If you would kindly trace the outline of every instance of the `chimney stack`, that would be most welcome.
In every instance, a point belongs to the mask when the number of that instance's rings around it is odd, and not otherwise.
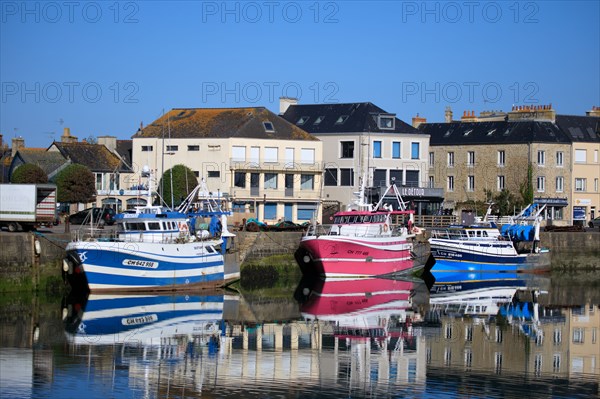
[[[24,148],[25,148],[25,141],[22,137],[12,138],[12,148],[11,155],[14,159],[14,157],[19,149]]]
[[[294,98],[285,97],[281,97],[279,98],[280,102],[280,110],[279,114],[282,115],[286,112],[290,105],[297,105],[298,103],[298,99]]]
[[[112,152],[116,152],[117,137],[113,136],[99,136],[97,139],[97,143],[100,145],[104,145]]]
[[[78,141],[77,137],[73,136],[71,136],[70,132],[70,128],[66,127],[63,130],[63,134],[61,137],[61,142],[66,143],[75,143]]]
[[[600,106],[593,106],[591,110],[590,111],[586,111],[586,116],[595,117],[600,117]]]
[[[420,117],[418,113],[417,114],[416,116],[412,118],[412,125],[414,128],[418,128],[421,124],[426,123],[426,118]]]
[[[451,123],[453,118],[453,114],[452,110],[450,106],[447,106],[445,110],[445,123]]]

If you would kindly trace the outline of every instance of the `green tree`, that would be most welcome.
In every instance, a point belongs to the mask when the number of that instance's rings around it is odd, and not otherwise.
[[[189,194],[197,185],[198,181],[192,170],[185,165],[179,164],[170,169],[165,171],[159,183],[158,190],[160,191],[163,199],[168,206],[178,206]],[[172,181],[173,195],[171,195],[171,175],[172,177]],[[173,199],[173,204],[170,203]]]
[[[96,195],[95,180],[94,175],[86,166],[79,164],[71,164],[61,171],[56,177],[57,193],[57,199],[59,202],[72,203],[85,203],[93,201]]]
[[[523,203],[526,205],[533,203],[534,194],[533,191],[533,168],[530,162],[527,170],[527,180],[520,185],[519,189],[522,199]]]
[[[486,194],[489,199],[494,203],[494,208],[493,206],[494,213],[501,217],[501,216],[512,215],[514,212],[514,207],[520,208],[522,202],[519,198],[518,200],[508,189],[504,189],[495,195],[494,196],[491,190],[486,190]]]
[[[11,182],[19,184],[43,184],[48,182],[48,178],[45,172],[38,166],[34,164],[23,164],[16,168],[13,172],[11,176]]]

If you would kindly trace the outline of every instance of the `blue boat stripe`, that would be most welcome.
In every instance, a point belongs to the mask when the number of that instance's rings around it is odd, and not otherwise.
[[[129,287],[133,288],[138,287],[159,287],[177,285],[184,286],[190,284],[219,281],[224,279],[224,272],[202,275],[177,278],[159,278],[145,277],[123,276],[119,276],[95,273],[91,272],[85,272],[91,289],[96,289],[118,287],[124,288]]]

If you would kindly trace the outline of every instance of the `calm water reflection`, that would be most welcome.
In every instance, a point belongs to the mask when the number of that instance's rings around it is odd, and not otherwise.
[[[518,397],[586,398],[599,396],[600,364],[600,308],[599,278],[591,274],[570,280],[559,276],[532,276],[503,273],[481,274],[448,273],[426,281],[361,280],[357,281],[301,281],[297,287],[238,293],[216,292],[209,295],[145,296],[91,296],[87,298],[64,298],[62,302],[37,298],[32,302],[8,301],[0,313],[2,328],[0,335],[0,398],[191,398],[202,397],[239,398],[326,397],[495,398]]]

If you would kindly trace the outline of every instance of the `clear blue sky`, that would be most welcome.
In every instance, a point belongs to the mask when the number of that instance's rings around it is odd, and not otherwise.
[[[169,108],[265,106],[277,113],[279,96],[300,96],[300,103],[370,101],[410,123],[411,117],[418,113],[431,121],[443,121],[444,108],[451,105],[457,118],[465,110],[510,109],[513,104],[553,104],[558,113],[582,115],[594,105],[600,105],[600,1],[454,2],[331,1],[163,2],[158,1],[104,2],[27,2],[2,0],[0,27],[0,130],[6,141],[17,135],[24,137],[28,146],[47,147],[67,127],[80,138],[107,134],[129,139],[141,123],[149,124]]]

